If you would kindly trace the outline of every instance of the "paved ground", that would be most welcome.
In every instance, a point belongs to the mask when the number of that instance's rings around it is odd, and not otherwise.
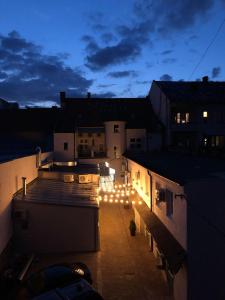
[[[147,242],[143,236],[138,233],[135,237],[131,237],[129,231],[129,223],[131,218],[133,218],[133,213],[132,209],[124,209],[123,205],[106,203],[101,203],[100,212],[101,249],[98,253],[88,253],[64,255],[52,255],[40,257],[38,261],[32,267],[31,272],[47,265],[65,261],[70,262],[81,261],[87,264],[92,271],[94,282],[94,286],[103,296],[105,300],[167,300],[171,299],[167,286],[161,272],[156,267],[156,261],[152,253],[148,251]]]

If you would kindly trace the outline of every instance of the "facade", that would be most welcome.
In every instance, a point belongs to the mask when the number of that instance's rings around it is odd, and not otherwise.
[[[116,170],[114,178],[118,181],[124,181],[124,169],[122,161],[122,156],[124,152],[128,150],[136,152],[159,149],[161,145],[160,141],[162,125],[157,120],[152,110],[148,99],[143,98],[137,99],[108,99],[88,98],[84,99],[66,98],[65,93],[61,93],[61,106],[66,116],[59,121],[55,129],[54,138],[54,154],[56,160],[100,163],[105,161],[109,163],[112,168]]]
[[[224,152],[225,122],[225,82],[210,82],[207,77],[203,77],[202,82],[177,82],[153,81],[149,94],[149,98],[155,113],[166,127],[165,136],[165,146],[186,150],[193,152],[213,152],[217,153]]]
[[[6,156],[0,156],[1,160],[0,165],[0,214],[0,269],[3,267],[7,260],[6,258],[9,248],[12,237],[13,231],[13,224],[11,216],[12,204],[12,200],[14,193],[15,193],[22,188],[22,177],[27,177],[27,184],[34,180],[38,176],[37,155],[31,155],[26,157]],[[51,153],[42,153],[42,160],[45,160],[46,158],[51,156]]]
[[[146,236],[150,249],[158,259],[164,274],[173,291],[174,299],[224,299],[224,290],[222,280],[225,275],[225,261],[223,256],[225,244],[224,236],[225,222],[221,219],[219,211],[224,207],[223,197],[219,199],[219,195],[223,195],[225,183],[224,178],[225,161],[203,158],[198,158],[186,155],[160,152],[162,153],[136,155],[129,153],[125,154],[127,169],[130,179],[140,198],[144,201],[144,205],[134,207],[136,224],[139,231]],[[212,188],[215,192],[215,200],[212,202]],[[219,266],[213,261],[216,255]]]
[[[79,175],[76,170],[76,167],[71,167],[51,166],[50,170],[45,170],[41,171],[41,176],[29,185],[25,196],[23,189],[13,197],[14,241],[18,250],[27,253],[33,252],[38,253],[57,253],[97,251],[99,247],[98,210],[99,208],[96,195],[96,189],[98,185],[99,177],[96,173],[81,175],[86,179],[88,175],[88,183],[83,184],[79,184]]]

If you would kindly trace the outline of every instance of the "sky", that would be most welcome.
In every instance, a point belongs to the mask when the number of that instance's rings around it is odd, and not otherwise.
[[[39,106],[48,107],[59,103],[59,91],[65,91],[70,97],[86,97],[88,91],[95,97],[145,97],[148,93],[151,86],[152,80],[189,80],[196,81],[207,75],[212,81],[225,81],[225,27],[223,23],[225,16],[225,0],[119,0],[0,0],[0,7],[1,14],[0,23],[0,97],[9,101],[16,101],[22,106]],[[221,28],[215,39],[217,28]],[[205,51],[210,44],[206,56]]]

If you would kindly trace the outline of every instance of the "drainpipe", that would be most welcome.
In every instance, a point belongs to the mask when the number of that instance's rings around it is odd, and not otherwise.
[[[150,177],[150,210],[152,213],[153,199],[153,195],[152,182],[153,182],[152,177],[150,170],[148,170],[148,174]]]
[[[22,183],[23,193],[23,197],[25,197],[27,193],[27,188],[26,177],[22,177]]]

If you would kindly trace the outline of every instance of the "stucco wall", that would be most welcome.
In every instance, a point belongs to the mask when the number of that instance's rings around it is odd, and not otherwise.
[[[35,203],[18,200],[14,202],[14,210],[22,209],[26,209],[28,213],[28,228],[23,230],[19,222],[15,224],[15,236],[18,248],[22,251],[33,251],[39,253],[85,251],[96,251],[98,247],[98,208],[88,207],[79,207],[60,205],[52,205],[40,203]]]
[[[149,208],[151,203],[150,198],[150,177],[149,177],[147,169],[143,167],[131,160],[128,160],[128,169],[130,172],[130,177],[131,181],[130,181],[135,189],[148,206]],[[137,172],[140,172],[140,179],[138,180],[137,181],[136,176]]]
[[[151,171],[152,176],[153,192],[153,199],[152,203],[154,212],[175,238],[183,247],[185,249],[187,249],[187,220],[186,222],[187,206],[186,199],[179,197],[175,197],[176,194],[184,194],[183,187],[178,184],[163,177]],[[158,204],[156,204],[156,183],[160,184],[161,188],[170,190],[173,194],[173,213],[170,217],[166,215],[166,202],[161,202]]]
[[[126,148],[129,149],[130,149],[130,139],[134,138],[135,139],[139,138],[140,139],[141,139],[140,145],[141,143],[141,148],[138,150],[142,150],[145,151],[146,149],[146,129],[126,129]]]
[[[125,127],[125,122],[121,121],[107,121],[109,122],[105,122],[106,146],[107,154],[107,155],[110,159],[119,158],[120,158],[125,151],[126,147],[126,138],[125,136],[126,132]],[[118,132],[114,132],[114,125],[119,125]],[[116,147],[116,150],[114,150],[114,147]],[[115,155],[115,151],[116,153],[116,158]]]
[[[75,156],[74,136],[74,133],[54,133],[54,158],[55,160],[64,161],[73,161]],[[64,143],[68,143],[68,150],[64,150]]]
[[[152,209],[153,211],[167,228],[173,235],[180,244],[187,250],[186,238],[187,240],[186,225],[186,215],[187,207],[185,198],[177,197],[175,199],[175,194],[184,194],[183,187],[153,172],[150,172],[152,176]],[[131,173],[131,181],[134,187],[138,193],[150,208],[151,203],[150,199],[151,195],[150,190],[150,177],[146,168],[143,167],[132,160],[128,160],[128,169]],[[161,202],[158,206],[156,203],[156,183],[160,184],[162,188],[169,189],[173,194],[173,216],[166,216],[166,202]],[[136,173],[140,171],[140,178],[138,181],[136,178]]]
[[[28,183],[33,180],[37,177],[36,160],[36,155],[30,156],[13,160],[5,163],[0,163],[0,255],[4,249],[11,238],[12,232],[11,206],[11,202],[13,194],[17,191],[22,188],[22,177],[26,177]]]

